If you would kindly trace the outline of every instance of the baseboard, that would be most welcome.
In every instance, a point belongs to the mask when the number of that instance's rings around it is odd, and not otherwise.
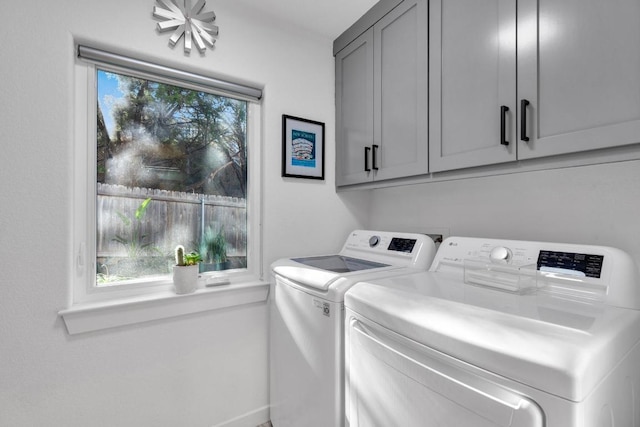
[[[218,424],[211,427],[255,427],[263,424],[269,421],[270,417],[269,409],[269,405],[264,406],[255,410]]]

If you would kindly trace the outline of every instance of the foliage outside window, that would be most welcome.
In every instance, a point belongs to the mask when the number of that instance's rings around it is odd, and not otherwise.
[[[127,283],[132,280],[152,278],[169,274],[173,263],[173,249],[180,243],[188,251],[199,251],[202,257],[201,271],[241,269],[247,266],[247,149],[246,144],[247,102],[219,95],[114,72],[97,69],[97,195],[96,218],[96,281],[99,286]]]

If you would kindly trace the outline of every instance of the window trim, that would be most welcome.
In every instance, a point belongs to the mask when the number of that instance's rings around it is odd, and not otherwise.
[[[153,319],[163,311],[149,309],[173,302],[183,308],[165,310],[167,317],[190,312],[203,311],[203,307],[220,308],[220,302],[209,296],[233,293],[232,289],[237,289],[239,296],[246,294],[246,287],[263,287],[262,227],[261,222],[262,210],[261,165],[262,161],[261,132],[261,107],[257,99],[247,100],[247,155],[248,161],[247,184],[247,269],[201,275],[198,291],[188,301],[198,300],[198,303],[185,303],[184,297],[173,292],[171,278],[126,285],[95,286],[95,274],[96,180],[95,176],[96,154],[95,144],[97,104],[96,93],[97,85],[96,68],[119,72],[217,94],[238,98],[228,92],[222,93],[216,89],[169,79],[165,76],[143,75],[136,70],[76,59],[74,66],[74,131],[73,206],[70,218],[73,235],[73,254],[70,258],[71,292],[67,309],[59,311],[70,331],[68,320],[82,318],[94,318],[95,310],[121,317],[123,309],[134,313],[123,317],[133,319],[132,323]],[[226,285],[208,289],[204,286],[221,283]],[[243,305],[248,299],[240,297],[236,302]],[[119,321],[115,320],[104,323],[117,325]],[[168,70],[172,69],[158,64],[161,69]],[[150,318],[142,313],[153,314]],[[190,72],[183,72],[190,75],[197,75]]]
[[[58,313],[64,320],[68,333],[72,335],[163,319],[184,315],[257,303],[266,303],[269,292],[269,283],[258,281],[229,286],[222,286],[214,288],[199,289],[194,293],[183,295],[177,295],[172,291],[157,292],[147,295],[99,302],[74,305],[67,309],[62,310]]]

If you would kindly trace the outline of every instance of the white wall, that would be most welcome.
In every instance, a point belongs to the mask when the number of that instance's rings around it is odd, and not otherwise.
[[[453,235],[594,244],[618,247],[629,252],[636,260],[640,261],[640,160],[617,163],[521,173],[383,189],[373,191],[371,225],[378,228],[428,231],[435,228],[445,228]]]
[[[54,4],[39,2],[0,2],[0,58],[0,184],[2,199],[0,224],[0,426],[211,426],[240,416],[239,426],[258,422],[242,416],[257,411],[257,418],[263,417],[268,400],[268,313],[264,304],[206,313],[69,337],[56,312],[66,307],[70,298],[72,161],[74,40],[79,40],[189,70],[236,78],[264,86],[263,119],[264,161],[260,183],[264,189],[264,269],[279,256],[336,251],[348,230],[359,226],[367,200],[367,193],[334,194],[334,72],[330,40],[306,34],[243,9],[231,0],[209,1],[207,7],[216,11],[220,34],[215,49],[201,56],[196,50],[186,58],[181,45],[172,51],[167,45],[169,34],[158,35],[151,15],[153,0],[140,1],[62,0]],[[280,178],[281,137],[280,126],[282,113],[325,122],[327,139],[327,180],[319,182]]]

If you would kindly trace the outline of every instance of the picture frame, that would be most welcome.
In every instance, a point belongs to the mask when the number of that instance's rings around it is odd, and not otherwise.
[[[325,127],[324,123],[298,117],[287,115],[282,115],[282,177],[287,177],[324,180],[325,162]]]

